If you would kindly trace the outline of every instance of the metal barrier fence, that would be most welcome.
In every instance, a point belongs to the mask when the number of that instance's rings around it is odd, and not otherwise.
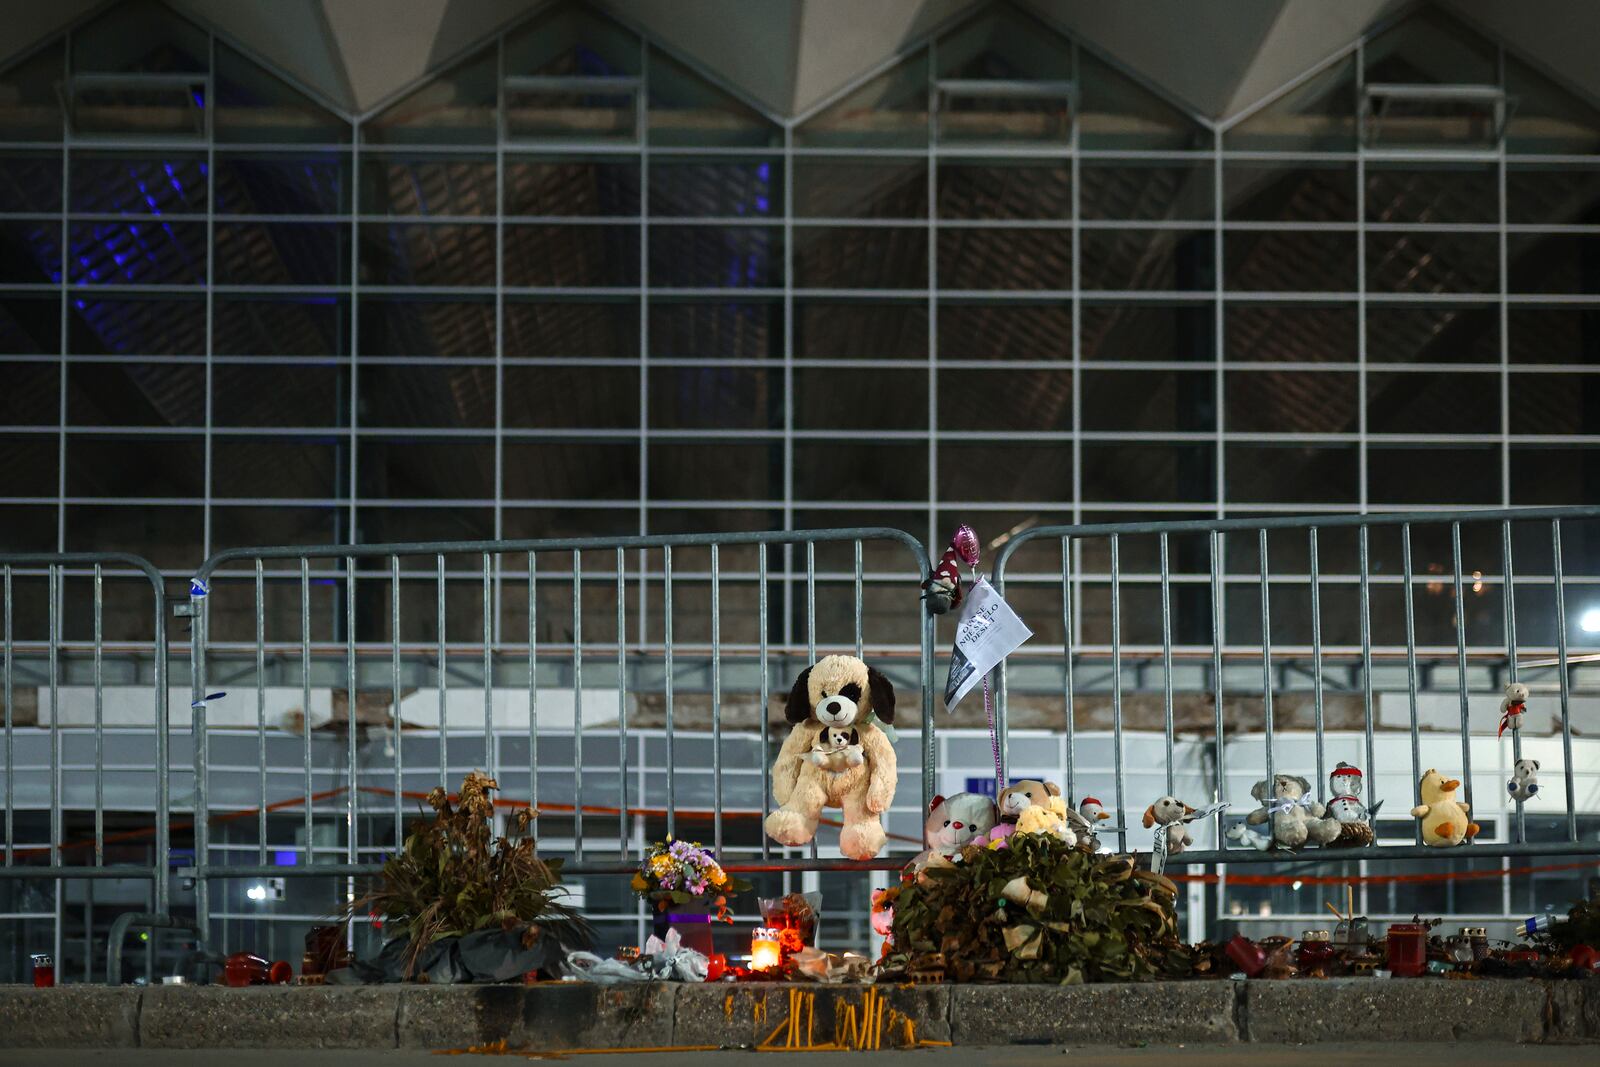
[[[863,545],[877,543],[905,552],[905,571],[894,575],[896,597],[917,619],[923,804],[933,795],[935,739],[932,686],[933,620],[916,605],[916,583],[930,569],[923,544],[905,532],[881,527],[815,531],[316,547],[248,548],[216,554],[194,574],[187,612],[193,619],[191,666],[195,742],[196,811],[208,811],[207,712],[210,662],[219,646],[209,637],[212,618],[226,596],[222,579],[234,564],[249,564],[244,578],[253,581],[254,639],[244,644],[253,654],[262,778],[259,784],[260,852],[257,864],[218,864],[212,859],[206,819],[194,821],[198,925],[206,929],[210,913],[208,881],[220,878],[350,875],[374,872],[380,864],[361,860],[357,708],[359,691],[359,586],[387,583],[388,604],[374,614],[387,617],[388,640],[366,643],[368,652],[387,651],[394,735],[402,732],[403,586],[424,581],[432,586],[434,625],[432,646],[439,712],[439,785],[455,787],[446,777],[449,737],[447,706],[451,653],[481,656],[485,771],[497,775],[493,687],[497,661],[525,663],[529,702],[527,779],[530,803],[537,806],[540,762],[537,716],[539,657],[569,649],[571,671],[573,828],[571,874],[631,872],[627,681],[629,661],[660,653],[666,717],[666,822],[669,835],[676,830],[677,776],[674,747],[674,657],[685,643],[675,639],[674,577],[673,551],[706,550],[710,571],[695,577],[708,583],[713,848],[723,847],[722,670],[730,649],[755,656],[760,690],[762,812],[767,813],[769,658],[775,647],[768,631],[769,548],[781,547],[785,607],[803,578],[806,662],[817,657],[817,547],[836,543],[853,547],[853,649],[863,650]],[[266,863],[266,597],[270,584],[298,586],[299,632],[286,646],[299,654],[305,720],[304,789],[306,864],[286,867]],[[311,750],[312,560],[343,565],[330,579],[343,610],[346,756],[344,863],[313,862],[314,781]],[[617,846],[611,862],[586,860],[583,709],[585,660],[588,653],[614,659],[617,691]],[[588,575],[615,595],[615,638],[610,644],[585,640],[585,561],[603,553],[610,570]],[[737,582],[756,584],[756,641],[742,645],[725,644],[721,628],[723,588]],[[449,587],[465,581],[480,589],[482,613],[477,648],[466,650],[446,638]],[[540,581],[560,580],[572,589],[569,641],[554,646],[537,639]],[[772,859],[763,837],[762,862],[729,862],[734,871],[862,870],[898,867],[904,859],[861,862],[816,859]],[[526,584],[528,639],[517,647],[504,640],[498,624],[508,582]],[[393,774],[393,842],[401,839],[405,744],[395,742]],[[640,640],[628,641],[629,553],[639,552],[634,593]],[[662,599],[660,641],[652,641],[645,625],[647,597],[658,585]],[[731,548],[754,548],[754,569],[725,573],[721,554]],[[448,559],[470,557],[474,569],[451,580]],[[539,570],[539,560],[570,555],[570,569]],[[407,572],[401,563],[421,558],[433,566]],[[266,570],[270,562],[289,562],[289,571]],[[803,548],[803,566],[790,557]],[[659,572],[649,563],[659,553]]]
[[[136,925],[153,928],[191,928],[188,923],[170,916],[168,867],[170,852],[168,757],[169,727],[167,672],[167,630],[163,577],[146,559],[122,553],[69,553],[61,554],[0,554],[0,579],[3,583],[3,690],[5,769],[4,812],[5,857],[0,879],[57,879],[58,908],[61,879],[141,880],[151,882],[151,912],[120,915],[113,929],[114,942]],[[154,739],[153,842],[149,863],[107,863],[105,815],[106,729],[103,704],[105,578],[107,569],[147,579],[154,654],[150,720]],[[92,622],[94,826],[92,863],[65,863],[63,729],[60,694],[60,653],[64,645],[63,623],[66,580],[89,578]],[[18,654],[41,653],[45,656],[50,708],[48,738],[49,844],[20,846],[16,834],[16,689]],[[43,579],[48,628],[43,640],[17,640],[15,607],[20,586]],[[17,863],[18,854],[31,855],[47,851],[48,863]],[[54,955],[60,956],[60,923],[56,924]]]
[[[1115,810],[1125,812],[1123,730],[1125,648],[1124,587],[1129,581],[1159,584],[1160,641],[1140,654],[1160,652],[1167,793],[1173,793],[1175,726],[1173,683],[1175,649],[1209,655],[1215,761],[1211,779],[1216,799],[1226,800],[1224,708],[1242,693],[1225,685],[1224,659],[1259,659],[1265,780],[1274,779],[1274,686],[1273,601],[1299,586],[1305,588],[1310,627],[1310,669],[1313,681],[1317,790],[1325,783],[1324,662],[1338,655],[1358,655],[1367,781],[1375,782],[1372,592],[1379,586],[1398,586],[1403,605],[1412,784],[1422,776],[1418,694],[1417,587],[1449,583],[1459,699],[1459,737],[1465,800],[1471,804],[1472,754],[1467,678],[1469,655],[1502,663],[1505,682],[1518,681],[1519,657],[1531,656],[1539,666],[1555,666],[1558,679],[1566,804],[1564,841],[1528,841],[1522,799],[1517,799],[1512,841],[1475,846],[1473,855],[1595,854],[1596,843],[1579,841],[1574,791],[1566,586],[1596,584],[1600,575],[1564,573],[1562,523],[1600,518],[1600,507],[1533,509],[1056,526],[1026,530],[1005,544],[996,562],[994,582],[1004,592],[1008,564],[1039,543],[1059,545],[1062,646],[1044,651],[1061,657],[1067,792],[1074,797],[1075,669],[1090,661],[1108,663],[1111,682]],[[1330,854],[1315,849],[1295,854],[1227,846],[1220,812],[1214,820],[1218,848],[1173,856],[1173,863],[1204,864],[1298,860],[1439,858],[1448,854],[1422,844],[1420,820],[1414,843]],[[1203,541],[1209,565],[1182,576],[1182,584],[1203,587],[1209,594],[1209,641],[1174,642],[1172,543],[1179,538]],[[1359,648],[1325,648],[1321,602],[1324,586],[1357,585],[1360,627]],[[1501,643],[1497,649],[1468,644],[1464,587],[1469,580],[1475,590],[1501,585]],[[1540,587],[1551,589],[1549,645],[1518,642],[1518,598]],[[1259,612],[1259,640],[1246,646],[1229,640],[1228,600],[1240,587],[1253,592]],[[1548,545],[1548,572],[1520,575],[1514,566],[1514,530],[1530,530]],[[1450,566],[1418,574],[1414,568],[1413,532],[1448,536]],[[1463,564],[1462,532],[1486,530],[1498,545],[1498,571]],[[1084,590],[1104,586],[1109,618],[1104,642],[1084,641]],[[1268,537],[1299,540],[1306,566],[1302,572],[1273,574]],[[1151,575],[1126,575],[1121,556],[1135,539],[1154,539],[1158,565]],[[1353,569],[1323,570],[1319,550],[1337,533],[1355,534]],[[1373,540],[1377,531],[1398,532],[1399,574],[1373,571]],[[1001,665],[997,715],[1003,766],[1008,760],[1008,669]],[[1230,566],[1229,537],[1243,539],[1254,573]],[[1104,569],[1085,570],[1085,547],[1103,544]],[[1512,730],[1513,759],[1522,759],[1522,733]],[[1494,550],[1475,540],[1474,554],[1489,558]],[[1126,827],[1119,834],[1120,849],[1128,849]],[[1369,794],[1368,805],[1384,798]]]
[[[110,944],[114,981],[124,933],[133,926],[210,930],[212,880],[244,878],[353,876],[371,872],[402,837],[408,775],[402,704],[437,703],[437,783],[470,760],[519,793],[525,752],[528,802],[540,805],[539,675],[556,661],[559,690],[570,690],[572,740],[542,755],[571,793],[543,806],[571,813],[570,873],[629,872],[641,828],[628,825],[646,780],[646,740],[664,746],[665,830],[674,833],[681,786],[673,736],[685,726],[679,671],[700,670],[708,708],[712,847],[723,848],[725,776],[723,739],[725,677],[759,688],[759,767],[762,816],[770,808],[768,706],[772,691],[821,650],[901,649],[902,711],[919,706],[922,805],[936,792],[935,621],[915,604],[915,584],[930,568],[923,544],[899,529],[862,528],[799,532],[239,549],[207,559],[172,612],[190,619],[193,867],[172,843],[180,789],[169,743],[168,634],[162,574],[145,560],[122,554],[0,555],[4,579],[5,879],[138,879],[151,882],[151,911],[119,917]],[[1600,507],[1500,511],[1070,526],[1030,529],[1006,541],[993,580],[1017,604],[1028,590],[1058,599],[1062,641],[1034,640],[1000,673],[997,712],[1003,763],[1009,760],[1010,707],[1022,661],[1059,663],[1065,788],[1075,798],[1086,774],[1074,768],[1075,704],[1104,682],[1083,672],[1108,666],[1114,810],[1124,811],[1124,670],[1135,661],[1161,665],[1167,791],[1177,777],[1174,659],[1206,665],[1216,792],[1227,791],[1226,744],[1254,744],[1223,716],[1258,691],[1239,682],[1259,664],[1259,713],[1266,777],[1274,773],[1276,669],[1287,656],[1310,661],[1318,784],[1326,780],[1324,688],[1341,684],[1325,667],[1348,665],[1344,695],[1361,701],[1367,780],[1376,784],[1374,658],[1404,656],[1412,783],[1420,773],[1419,656],[1456,660],[1460,731],[1431,736],[1459,741],[1466,788],[1472,789],[1468,660],[1508,681],[1534,667],[1558,679],[1565,840],[1530,841],[1519,801],[1511,841],[1478,843],[1471,856],[1594,853],[1579,837],[1573,776],[1572,669],[1600,655],[1568,655],[1568,587],[1600,589],[1592,543],[1579,574],[1567,574],[1562,529],[1592,536]],[[106,863],[106,769],[127,770],[128,755],[108,764],[102,671],[103,576],[148,586],[154,743],[153,849],[148,863]],[[505,766],[493,740],[479,752],[449,723],[451,695],[482,701],[479,736],[495,735],[496,693],[527,687],[527,736]],[[48,747],[50,840],[19,846],[14,830],[17,740]],[[1335,854],[1227,848],[1217,818],[1218,849],[1183,853],[1173,863],[1208,864],[1293,860],[1443,858],[1452,854],[1403,843]],[[88,763],[93,769],[94,862],[64,863],[66,812],[89,808],[83,788],[68,803],[62,771],[80,775]],[[393,767],[361,768],[362,693],[380,691],[394,742]],[[893,869],[904,857],[858,863],[778,854],[761,834],[760,859],[728,864],[741,872]],[[92,661],[93,719],[64,722],[57,691],[66,651]],[[304,739],[268,735],[268,663],[297,684]],[[616,729],[585,730],[585,674],[615,676]],[[209,824],[234,796],[259,833],[254,845],[213,847]],[[14,677],[22,669],[49,693],[50,718],[31,731],[15,719]],[[294,797],[268,796],[268,744],[303,746]],[[306,836],[290,866],[269,862],[268,812],[292,812]],[[629,682],[663,696],[665,720],[629,747]],[[864,586],[883,591],[901,641],[865,640]],[[224,700],[232,716],[227,746],[256,748],[214,773],[210,707]],[[328,707],[337,764],[312,761],[313,676]],[[14,606],[32,585],[44,588],[46,632],[15,637]],[[1323,596],[1348,595],[1360,636],[1324,640]],[[615,736],[615,807],[585,818],[585,772],[611,789],[603,761]],[[818,585],[853,591],[837,632],[818,639]],[[724,601],[753,591],[753,633],[731,641],[723,627]],[[196,922],[172,916],[170,871],[194,878]],[[1486,604],[1500,588],[1499,618],[1459,611],[1467,581]],[[573,592],[558,633],[545,606],[551,587]],[[66,760],[63,736],[93,737],[93,759]],[[1303,605],[1310,641],[1283,641],[1282,628]],[[1458,606],[1451,614],[1416,610],[1422,589]],[[92,614],[93,642],[63,638],[63,618],[79,626]],[[93,589],[84,606],[65,607],[68,579]],[[1418,570],[1414,541],[1450,562]],[[1042,631],[1053,627],[1036,598],[1022,613]],[[1122,561],[1143,546],[1152,565],[1131,570]],[[614,597],[598,622],[590,591]],[[1305,565],[1273,570],[1269,550]],[[436,693],[405,684],[408,675],[429,678]],[[446,632],[468,613],[474,634]],[[523,615],[528,623],[522,641],[506,621]],[[685,637],[701,612],[710,630]],[[243,847],[255,863],[229,863]],[[236,713],[253,702],[254,723]],[[642,764],[630,779],[630,751]]]

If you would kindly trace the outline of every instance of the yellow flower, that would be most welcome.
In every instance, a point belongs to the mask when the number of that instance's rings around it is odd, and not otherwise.
[[[632,880],[631,885],[634,890],[638,892],[646,891],[649,887],[649,883],[642,873],[635,873]]]

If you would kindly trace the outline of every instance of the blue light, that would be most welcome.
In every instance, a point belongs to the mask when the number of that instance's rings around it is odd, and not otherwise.
[[[757,168],[757,176],[763,182],[768,182],[770,175],[770,165],[767,163],[760,163]]]
[[[298,861],[297,853],[293,850],[274,850],[273,855],[273,863],[277,866],[296,866]]]
[[[769,211],[770,201],[765,197],[756,197],[756,207],[757,211],[764,214]]]

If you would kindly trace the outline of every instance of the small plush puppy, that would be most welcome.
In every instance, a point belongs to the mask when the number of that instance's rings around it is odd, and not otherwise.
[[[1145,828],[1164,827],[1168,842],[1167,855],[1178,855],[1194,843],[1186,827],[1187,817],[1193,814],[1196,809],[1169,795],[1161,797],[1146,809],[1142,821]]]
[[[841,773],[851,768],[858,767],[864,763],[863,747],[857,729],[827,726],[816,737],[809,755],[811,762],[830,773]]]
[[[1513,775],[1507,784],[1508,794],[1513,801],[1525,801],[1534,797],[1539,791],[1537,776],[1540,766],[1539,760],[1525,758],[1515,761]]]

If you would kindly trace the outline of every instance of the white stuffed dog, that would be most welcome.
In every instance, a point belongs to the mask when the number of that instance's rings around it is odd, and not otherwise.
[[[1525,801],[1534,797],[1539,791],[1537,776],[1540,766],[1539,761],[1525,758],[1515,761],[1513,775],[1507,784],[1508,794],[1513,801]]]

